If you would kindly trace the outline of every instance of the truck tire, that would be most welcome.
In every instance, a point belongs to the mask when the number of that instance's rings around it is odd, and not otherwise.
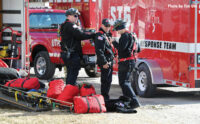
[[[86,66],[85,70],[86,74],[90,77],[99,77],[99,76],[97,72],[97,66],[92,66],[94,67],[88,68]]]
[[[134,86],[138,95],[141,97],[152,97],[154,94],[156,89],[156,85],[154,85],[152,84],[152,80],[150,72],[148,66],[145,64],[141,64],[139,67],[138,72],[136,74],[135,83],[134,81]]]
[[[52,63],[50,59],[49,55],[47,51],[42,51],[38,53],[37,53],[35,58],[34,59],[34,68],[35,74],[39,79],[43,79],[47,80],[52,78],[54,76],[55,70],[55,64]]]

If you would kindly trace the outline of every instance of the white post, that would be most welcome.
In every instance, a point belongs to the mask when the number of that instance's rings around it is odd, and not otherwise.
[[[195,0],[196,7],[195,8],[195,26],[194,24],[195,28],[195,37],[194,35],[195,39],[194,43],[195,41],[195,60],[194,65],[195,63],[194,75],[194,79],[197,80],[197,45],[198,41],[197,37],[198,29],[198,0]]]
[[[25,34],[25,8],[26,4],[25,6],[25,0],[21,0],[21,1],[23,5],[21,8],[21,15],[22,19],[21,24],[21,30],[22,34],[21,38],[22,42],[21,47],[21,69],[25,69],[25,62],[26,56],[25,58],[26,50],[26,46],[25,41],[26,43]]]

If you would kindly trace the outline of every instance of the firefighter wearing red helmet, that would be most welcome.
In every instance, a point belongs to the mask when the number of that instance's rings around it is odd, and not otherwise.
[[[103,95],[105,100],[109,100],[109,92],[112,80],[113,64],[114,53],[113,53],[111,44],[110,39],[111,38],[110,33],[111,35],[110,30],[111,24],[109,19],[106,18],[102,20],[102,24],[101,27],[95,37],[95,49],[97,57],[97,64],[99,65],[101,72],[101,94]]]
[[[130,77],[133,70],[135,66],[135,59],[136,59],[134,55],[134,44],[135,40],[132,35],[132,33],[128,32],[126,28],[126,22],[121,19],[117,19],[119,20],[116,20],[113,26],[113,30],[120,34],[121,35],[119,41],[119,42],[114,41],[112,42],[114,46],[118,51],[118,56],[119,62],[118,73],[119,83],[122,90],[124,96],[127,97],[131,98],[131,106],[132,108],[136,108],[140,106],[140,104],[137,98],[136,97],[135,93],[131,86]]]
[[[82,58],[82,51],[81,44],[81,40],[84,40],[94,38],[95,34],[87,34],[82,31],[77,24],[78,22],[78,18],[80,14],[78,10],[74,8],[71,8],[66,11],[66,17],[67,17],[66,21],[62,24],[61,25],[60,31],[61,39],[61,51],[62,49],[61,56],[62,60],[63,58],[64,63],[67,68],[67,73],[66,84],[68,84],[75,85],[79,71],[81,67],[81,66],[80,62]]]

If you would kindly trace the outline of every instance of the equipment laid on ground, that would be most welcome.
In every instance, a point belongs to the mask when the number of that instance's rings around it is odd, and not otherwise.
[[[79,95],[80,91],[78,86],[69,85],[69,84],[65,86],[64,82],[62,79],[56,80],[51,81],[49,85],[48,96],[45,95],[47,95],[45,87],[38,79],[39,78],[20,78],[16,69],[10,68],[0,67],[0,76],[2,76],[0,82],[0,101],[1,105],[2,103],[17,107],[21,109],[22,109],[30,111],[42,111],[51,110],[55,108],[65,109],[68,110],[73,111],[74,106],[73,101],[74,97]],[[92,88],[92,93],[96,92],[95,91],[94,87],[90,85],[82,84],[83,88],[87,88],[83,86],[90,86],[89,89]],[[88,91],[83,89],[82,93],[84,94],[88,93]],[[76,101],[76,105],[80,104],[81,106],[82,102]],[[103,98],[103,96],[99,101],[104,103]],[[98,112],[105,112],[104,108],[101,108],[103,109],[102,110]],[[91,108],[91,112],[97,112],[92,110]],[[77,111],[77,113],[82,113],[84,112],[79,112]],[[56,99],[52,99],[54,98],[58,98]],[[77,110],[77,106],[76,109]]]
[[[106,112],[106,109],[104,99],[102,95],[95,95],[91,96],[84,96],[86,97],[76,96],[74,98],[74,112],[77,113],[101,113]]]
[[[28,90],[33,89],[39,89],[40,88],[40,84],[38,78],[17,78],[19,79],[15,79],[10,81],[5,84],[5,86],[19,88],[30,89]]]
[[[76,96],[78,96],[80,91],[79,92],[79,87],[77,86],[72,85],[68,84],[67,84],[62,92],[58,97],[57,100],[64,101],[71,103],[73,103],[73,98]],[[61,104],[70,105],[68,104],[64,104],[66,103],[61,102]]]
[[[16,69],[10,68],[0,67],[0,103],[8,104],[12,106],[18,107],[18,108],[30,111],[41,111],[50,110],[56,108],[60,108],[65,109],[72,110],[73,106],[73,105],[74,104],[63,101],[60,101],[56,99],[50,98],[46,96],[46,90],[44,84],[37,79],[39,78],[20,78]],[[64,104],[59,104],[62,102]],[[65,105],[67,104],[68,106]]]
[[[72,110],[74,104],[62,101],[62,103],[64,103],[71,106],[67,106],[59,103],[61,101],[47,97],[46,98],[46,93],[41,90],[39,91],[36,90],[24,91],[24,89],[20,89],[16,88],[8,87],[0,84],[0,103],[2,103],[17,107],[17,108],[22,109],[29,111],[36,111],[34,112],[43,111],[51,110],[55,108],[60,108],[68,110]]]
[[[127,113],[137,113],[137,111],[132,108],[131,105],[131,99],[129,97],[121,96],[117,99],[112,99],[105,101],[105,105],[108,112],[112,112]]]
[[[96,92],[94,87],[92,86],[94,85],[84,84],[83,84],[80,89],[80,96],[85,96],[96,95]]]
[[[68,83],[64,89],[64,82],[62,79],[50,81],[50,88],[48,90],[49,93],[46,93],[46,89],[44,89],[44,87],[41,88],[42,85],[35,78],[20,78],[18,79],[12,80],[8,82],[4,85],[0,84],[0,103],[6,104],[17,107],[17,108],[22,109],[29,111],[39,112],[42,111],[48,111],[57,108],[64,110],[70,111],[78,114],[85,113],[102,113],[107,111],[107,110],[106,106],[110,112],[131,113],[136,113],[137,111],[127,107],[129,105],[127,101],[122,101],[122,99],[112,100],[108,102],[108,100],[105,105],[104,99],[102,95],[93,95],[96,94],[95,89],[92,85],[88,84],[84,84],[79,88],[83,90],[79,90],[78,86],[69,85]],[[35,89],[31,89],[30,87],[26,87],[25,88],[25,83],[27,86],[33,85],[34,87],[31,88],[37,88]],[[83,96],[79,96],[80,91],[81,91]],[[35,84],[40,84],[39,87],[35,87],[36,86],[38,85]],[[62,91],[55,91],[59,89]],[[25,81],[24,86],[22,86],[22,85]],[[59,84],[57,88],[57,85],[54,84]],[[55,93],[55,95],[53,91],[57,92]],[[50,98],[50,97],[54,97],[55,98]],[[8,69],[10,68],[6,68],[4,69]],[[12,83],[15,82],[16,84]],[[57,96],[57,99],[53,99],[56,98]]]
[[[54,80],[49,82],[49,88],[47,92],[47,97],[48,97],[52,98],[57,99],[57,98],[62,92],[65,87],[64,81],[61,79],[57,79],[59,80]]]
[[[23,109],[29,111],[39,111],[50,110],[52,109],[51,104],[50,105],[46,98],[42,97],[42,93],[41,95],[33,95],[30,93],[14,88],[9,87],[2,85],[0,85],[0,102],[3,103],[13,106],[18,107],[16,108]]]
[[[46,93],[44,89],[37,89],[39,90],[33,89],[30,90],[22,88],[10,87],[0,84],[0,103],[4,103],[13,106],[29,111],[36,111],[34,112],[53,110],[51,109],[58,108],[66,110],[77,113],[99,113],[106,112],[106,109],[104,99],[102,95],[97,95],[87,96],[81,97],[83,96],[78,96],[79,94],[79,89],[77,86],[67,85],[60,95],[62,95],[56,99],[50,98],[46,96]]]

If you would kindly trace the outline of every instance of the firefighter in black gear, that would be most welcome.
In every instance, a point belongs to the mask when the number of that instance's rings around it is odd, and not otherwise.
[[[67,73],[66,84],[68,84],[75,85],[78,74],[81,67],[80,62],[82,58],[82,51],[81,44],[81,40],[90,39],[95,37],[95,34],[87,34],[82,31],[77,24],[78,22],[78,17],[80,14],[78,10],[74,8],[71,8],[66,11],[66,15],[67,19],[66,20],[63,24],[61,24],[60,32],[61,36],[61,51],[62,49],[61,56],[62,60],[63,58],[64,63],[67,68]]]
[[[126,30],[126,22],[120,19],[118,20],[116,20],[113,26],[113,30],[118,32],[121,36],[119,40],[119,42],[114,41],[112,42],[114,46],[118,51],[119,66],[118,69],[118,75],[120,87],[122,88],[123,95],[126,97],[130,97],[131,99],[131,106],[132,108],[136,108],[140,106],[139,102],[136,97],[135,93],[131,86],[130,77],[133,70],[135,66],[135,59],[136,59],[134,55],[134,38],[133,38],[131,33]]]
[[[101,72],[101,93],[104,97],[105,100],[108,100],[109,98],[109,92],[112,80],[112,76],[113,68],[112,70],[113,64],[113,62],[114,54],[112,50],[112,43],[110,41],[111,36],[110,29],[111,23],[110,25],[110,20],[106,18],[102,20],[102,24],[101,27],[95,37],[95,49],[97,57],[97,63],[100,68]]]

